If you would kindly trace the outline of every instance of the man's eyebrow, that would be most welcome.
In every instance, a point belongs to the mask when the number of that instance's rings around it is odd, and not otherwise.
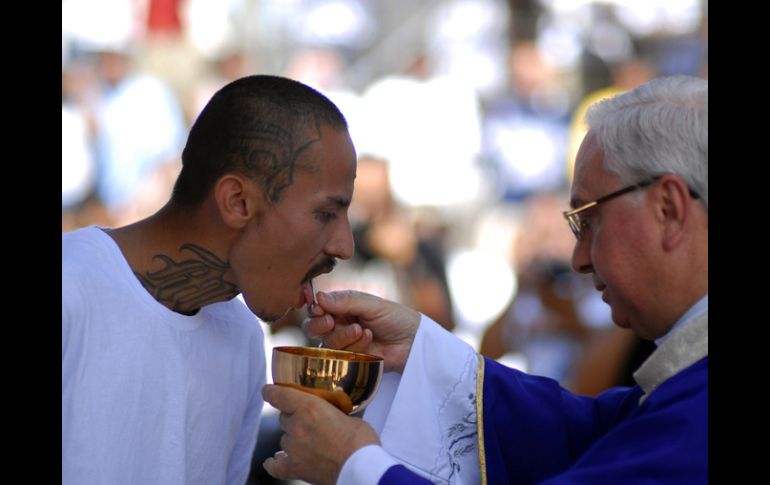
[[[340,207],[347,207],[351,204],[351,200],[350,198],[334,196],[327,196],[327,201],[331,203]]]

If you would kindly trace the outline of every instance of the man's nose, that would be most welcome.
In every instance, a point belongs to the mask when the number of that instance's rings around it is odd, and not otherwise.
[[[590,242],[584,239],[580,240],[577,240],[572,254],[571,263],[573,270],[579,273],[592,273],[593,269],[590,254]]]
[[[347,217],[344,217],[342,223],[338,225],[333,236],[329,241],[326,248],[326,252],[331,256],[341,259],[346,260],[350,259],[354,255],[355,245],[351,228],[350,223]]]

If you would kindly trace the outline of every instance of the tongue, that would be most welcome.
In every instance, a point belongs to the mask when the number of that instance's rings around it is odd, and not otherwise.
[[[314,292],[312,284],[312,280],[311,280],[303,286],[305,301],[309,311],[311,309],[313,304],[315,303]]]

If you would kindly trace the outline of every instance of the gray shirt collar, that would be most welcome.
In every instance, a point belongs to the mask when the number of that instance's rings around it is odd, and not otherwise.
[[[655,350],[634,374],[634,378],[645,393],[639,401],[642,402],[662,383],[708,355],[708,308],[705,312],[694,318],[690,323],[674,332]]]

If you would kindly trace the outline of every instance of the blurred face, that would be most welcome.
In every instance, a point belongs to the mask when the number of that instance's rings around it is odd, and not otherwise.
[[[602,298],[611,308],[613,321],[621,327],[630,328],[642,338],[654,339],[663,335],[666,329],[660,327],[660,319],[654,314],[657,303],[656,291],[659,285],[656,279],[657,256],[653,212],[649,209],[645,192],[640,193],[645,202],[638,203],[639,193],[633,192],[610,200],[587,210],[588,225],[581,240],[577,241],[573,252],[572,265],[577,272],[592,274],[595,287],[602,293]],[[571,191],[571,204],[574,209],[624,187],[618,177],[602,168],[603,153],[589,132],[576,158],[575,175]]]
[[[336,258],[347,259],[353,255],[353,240],[348,217],[348,207],[352,198],[356,167],[356,154],[348,133],[322,125],[319,139],[303,152],[298,164],[312,169],[298,168],[294,173],[293,183],[282,192],[280,200],[255,217],[233,246],[230,256],[231,270],[249,308],[264,321],[275,321],[285,315],[289,309],[304,306],[311,297],[309,281],[314,277],[332,270]]]
[[[353,205],[361,214],[367,220],[375,219],[388,211],[390,202],[390,187],[388,169],[387,165],[381,161],[364,158],[358,161],[357,177],[355,183],[355,191]]]

